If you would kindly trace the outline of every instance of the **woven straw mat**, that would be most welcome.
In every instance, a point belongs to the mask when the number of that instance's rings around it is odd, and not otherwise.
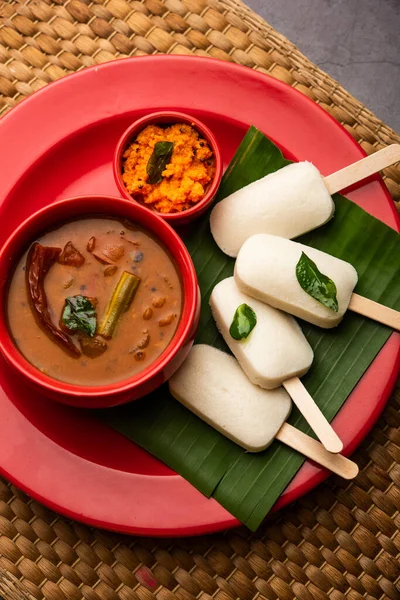
[[[334,477],[293,505],[268,519],[255,535],[243,528],[216,535],[187,539],[141,539],[102,532],[59,517],[0,478],[0,594],[7,600],[175,600],[215,600],[270,600],[400,600],[399,575],[400,525],[400,445],[399,416],[400,388],[397,388],[382,417],[354,457],[360,467],[360,475],[350,484]],[[87,66],[127,56],[161,53],[205,55],[242,64],[273,76],[300,90],[330,112],[369,153],[391,143],[399,143],[399,137],[337,83],[305,58],[296,47],[238,0],[69,0],[14,0],[0,3],[0,114],[4,113],[25,97],[48,83]],[[400,167],[393,166],[384,171],[385,182],[394,200],[400,205]]]

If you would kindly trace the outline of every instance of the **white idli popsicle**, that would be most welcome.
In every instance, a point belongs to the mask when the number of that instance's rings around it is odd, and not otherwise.
[[[245,294],[239,290],[233,277],[223,280],[215,286],[210,297],[210,306],[219,331],[251,382],[265,389],[271,390],[281,385],[286,389],[301,412],[325,447],[332,452],[341,452],[343,444],[298,378],[308,372],[313,360],[313,351],[299,326],[293,317]],[[249,334],[241,339],[233,338],[230,330],[239,307],[250,307],[254,312],[256,324]]]
[[[358,280],[357,272],[351,264],[321,251],[281,237],[265,234],[257,234],[248,239],[243,245],[236,260],[234,277],[239,289],[250,296],[320,327],[330,329],[339,324],[348,308],[363,315],[399,330],[400,326],[400,313],[352,292]]]
[[[334,214],[334,205],[331,195],[352,185],[388,166],[400,160],[400,145],[394,144],[324,178],[315,166],[307,161],[291,164],[250,184],[235,192],[216,204],[210,216],[210,225],[212,234],[218,246],[229,256],[235,257],[245,240],[258,233],[265,233],[285,237],[289,239],[295,238],[326,223]]]
[[[291,400],[287,393],[281,388],[272,391],[264,390],[250,382],[234,357],[208,345],[195,345],[182,365],[169,381],[169,388],[172,395],[186,407],[221,433],[250,452],[260,451],[268,447],[275,438],[346,479],[354,478],[358,472],[357,464],[338,454],[331,454],[318,442],[285,422],[286,418],[290,414]]]
[[[277,433],[290,414],[292,403],[286,391],[281,387],[267,393],[259,387],[251,384],[233,357],[210,346],[197,345],[194,346],[184,364],[169,381],[170,390],[173,396],[219,431],[250,452],[257,452],[265,449],[271,444]],[[218,402],[212,402],[218,396]]]
[[[269,233],[289,238],[294,238],[326,223],[333,215],[335,207],[327,188],[317,168],[307,161],[291,164],[248,185],[227,197],[215,205],[210,216],[211,233],[222,251],[230,256],[235,257],[248,237],[258,233]]]
[[[235,280],[238,286],[244,293],[263,301],[274,307],[278,308],[323,328],[331,328],[336,326],[341,320],[348,307],[352,293],[358,279],[357,272],[351,264],[315,249],[287,239],[267,234],[258,234],[248,239],[240,250],[235,266]],[[320,272],[331,279],[336,286],[338,307],[337,311],[327,307],[313,297],[302,288],[296,276],[296,267],[303,253],[317,265]]]
[[[300,377],[308,371],[313,361],[313,352],[299,325],[293,317],[245,294],[238,289],[233,276],[223,280],[214,287],[210,297],[210,307],[218,328],[231,351],[235,355],[250,381],[266,389],[273,389],[292,377]],[[237,308],[244,304],[250,306],[256,314],[257,324],[246,339],[236,340],[231,336],[229,331]]]

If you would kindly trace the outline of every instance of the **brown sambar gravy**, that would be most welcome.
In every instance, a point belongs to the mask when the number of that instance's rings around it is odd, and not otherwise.
[[[80,355],[74,356],[53,338],[40,323],[32,307],[26,275],[28,251],[20,260],[10,282],[7,305],[8,323],[14,342],[26,359],[45,374],[67,383],[89,386],[111,384],[135,375],[153,363],[167,347],[175,333],[182,311],[182,285],[174,262],[162,244],[143,228],[111,218],[89,217],[69,222],[45,234],[37,240],[40,246],[58,248],[63,252],[50,268],[44,279],[44,288],[52,325],[66,331]],[[129,305],[121,314],[111,337],[99,335],[99,328],[110,302],[124,272],[141,279]],[[96,316],[96,333],[91,337],[83,330],[69,330],[63,320],[67,297],[75,298],[79,296],[89,299],[93,305]],[[94,339],[102,354],[87,352],[87,346],[93,345]]]

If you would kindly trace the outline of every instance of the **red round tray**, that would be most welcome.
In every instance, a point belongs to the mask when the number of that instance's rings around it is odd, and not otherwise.
[[[228,163],[250,124],[254,124],[278,144],[290,158],[312,161],[325,176],[364,156],[363,150],[335,120],[305,96],[281,82],[246,68],[210,59],[189,57],[155,56],[115,61],[67,77],[39,91],[16,107],[0,121],[0,138],[3,151],[0,166],[0,244],[30,212],[58,199],[81,194],[118,194],[112,173],[112,156],[119,136],[129,124],[150,111],[172,109],[195,114],[213,130],[221,146],[224,165]],[[129,533],[147,535],[189,535],[219,530],[237,525],[237,521],[214,500],[208,500],[187,482],[157,460],[94,418],[93,413],[52,403],[25,387],[0,360],[0,470],[6,477],[32,496],[59,512],[90,524]],[[396,379],[400,361],[400,336],[393,334],[355,389],[334,421],[334,427],[344,442],[346,455],[351,453],[368,432],[382,410]],[[399,223],[393,204],[381,179],[377,176],[346,195],[369,212],[398,231]],[[327,476],[326,471],[306,463],[276,504],[276,508],[284,506],[315,486]]]

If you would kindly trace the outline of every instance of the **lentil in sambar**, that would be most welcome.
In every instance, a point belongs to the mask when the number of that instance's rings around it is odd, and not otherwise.
[[[140,132],[134,141],[123,154],[122,173],[122,178],[128,192],[136,200],[152,207],[160,213],[174,213],[187,210],[200,201],[204,196],[215,174],[215,162],[212,150],[209,143],[204,139],[194,127],[183,123],[179,123],[165,127],[154,125],[150,125]],[[160,171],[157,183],[152,184],[148,181],[154,180],[154,170],[157,166],[157,160]],[[172,152],[167,153],[166,147],[170,149],[172,145]]]

